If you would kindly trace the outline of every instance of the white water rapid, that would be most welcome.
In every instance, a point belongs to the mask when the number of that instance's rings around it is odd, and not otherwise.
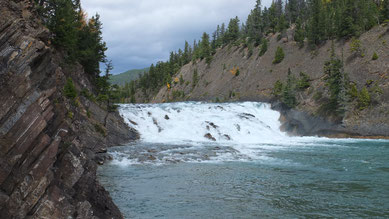
[[[285,140],[287,138],[286,134],[280,131],[279,112],[272,110],[269,104],[253,102],[213,104],[193,102],[185,103],[157,104],[126,105],[122,105],[120,109],[120,113],[124,118],[128,125],[139,131],[142,140],[147,142],[162,143],[203,142],[215,141],[221,143],[274,143]]]
[[[279,130],[281,125],[279,121],[280,113],[271,109],[269,104],[256,102],[222,103],[218,104],[214,103],[187,102],[183,103],[149,104],[131,104],[121,105],[119,112],[129,126],[139,131],[141,139],[132,146],[115,148],[112,154],[117,165],[128,165],[149,163],[154,164],[161,164],[183,162],[257,161],[275,162],[280,163],[289,161],[281,161],[267,155],[269,151],[280,150],[289,150],[292,146],[296,151],[300,148],[337,147],[338,143],[333,143],[331,139],[312,137],[291,137]]]

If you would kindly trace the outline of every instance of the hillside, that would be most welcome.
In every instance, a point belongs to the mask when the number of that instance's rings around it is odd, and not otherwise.
[[[323,114],[320,110],[328,92],[325,86],[323,70],[324,64],[330,58],[331,40],[327,42],[314,51],[306,47],[300,49],[293,40],[293,29],[288,29],[286,37],[278,41],[276,35],[268,35],[269,44],[267,52],[262,56],[258,56],[260,48],[255,48],[252,57],[247,57],[248,49],[241,46],[228,46],[218,49],[210,65],[206,64],[205,60],[190,63],[182,67],[179,73],[174,76],[178,78],[183,77],[183,83],[172,83],[171,88],[163,87],[150,102],[161,102],[191,100],[216,101],[239,101],[248,100],[277,102],[272,93],[273,87],[277,80],[286,82],[289,67],[293,75],[297,78],[300,72],[305,72],[311,79],[309,88],[304,91],[297,93],[298,104],[294,110],[290,111],[285,111],[284,116],[296,116],[293,111],[300,112],[311,118],[322,120],[324,125],[320,127],[312,127],[301,124],[299,120],[297,125],[290,121],[295,118],[291,118],[284,124],[290,124],[288,128],[301,134],[317,134],[321,132],[328,134],[339,134],[371,136],[387,136],[389,132],[389,60],[389,30],[387,25],[382,25],[372,29],[360,36],[361,48],[364,54],[363,58],[350,51],[351,40],[345,41],[335,41],[335,54],[344,60],[344,70],[348,75],[351,82],[356,84],[359,91],[364,87],[378,86],[382,91],[375,99],[371,105],[365,109],[360,110],[357,105],[357,101],[353,101],[348,105],[348,109],[342,121],[337,121],[329,115]],[[285,59],[280,64],[272,64],[278,46],[282,47],[285,53]],[[142,100],[143,93],[138,92],[136,100]],[[378,55],[378,60],[371,60],[374,53]],[[238,67],[240,75],[232,75]],[[194,75],[197,70],[198,80]]]
[[[149,71],[149,68],[146,68],[142,69],[135,69],[131,70],[115,75],[110,76],[110,81],[112,84],[116,84],[120,86],[124,86],[125,84],[130,82],[139,78],[139,76],[143,74],[144,73]]]

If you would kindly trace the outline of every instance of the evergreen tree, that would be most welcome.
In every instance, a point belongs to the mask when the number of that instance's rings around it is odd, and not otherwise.
[[[323,15],[323,11],[322,0],[310,0],[310,10],[311,16],[308,22],[308,32],[307,30],[308,42],[312,45],[317,45],[321,43],[325,38],[325,20]]]
[[[302,26],[302,23],[300,18],[297,19],[296,28],[294,34],[294,39],[297,43],[300,48],[302,48],[304,45],[305,34],[304,30]]]
[[[238,40],[239,36],[239,19],[238,17],[234,17],[236,18],[230,20],[227,31],[226,36],[226,43],[234,43]]]
[[[202,38],[200,48],[201,53],[200,54],[200,58],[203,59],[205,58],[207,63],[210,64],[211,60],[212,60],[211,47],[209,41],[209,36],[208,34],[204,32]]]
[[[296,91],[295,84],[295,79],[292,74],[290,69],[289,67],[288,72],[287,81],[285,86],[283,87],[282,98],[282,102],[291,108],[295,107],[297,104],[297,100],[295,94],[295,89]]]
[[[345,74],[343,71],[343,61],[336,57],[334,49],[334,45],[333,44],[331,52],[330,60],[326,61],[324,67],[324,73],[325,77],[326,85],[329,91],[330,96],[328,106],[327,104],[329,110],[334,110],[336,115],[343,115],[345,108],[346,99],[345,101],[346,83]]]
[[[273,61],[273,64],[277,64],[281,62],[282,62],[282,59],[283,61],[285,55],[283,50],[282,47],[277,47],[276,54],[275,52],[275,57]]]
[[[267,39],[263,39],[262,42],[260,52],[259,51],[259,56],[261,56],[265,54],[268,48],[268,43]]]

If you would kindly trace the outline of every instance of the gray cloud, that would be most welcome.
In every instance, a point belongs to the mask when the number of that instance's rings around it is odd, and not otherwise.
[[[166,60],[169,56],[169,52],[183,47],[185,40],[192,43],[194,39],[199,39],[203,32],[211,33],[215,30],[217,25],[223,22],[227,24],[230,18],[237,16],[244,22],[255,4],[256,0],[110,0],[82,0],[82,6],[87,12],[89,16],[99,13],[103,24],[103,36],[108,46],[107,57],[112,60],[115,67],[114,73],[119,73],[130,69],[147,67],[152,63],[162,60]],[[270,0],[264,0],[262,4],[269,5]]]

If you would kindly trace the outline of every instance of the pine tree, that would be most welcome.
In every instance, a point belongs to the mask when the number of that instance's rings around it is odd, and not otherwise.
[[[343,61],[336,57],[334,47],[334,45],[332,45],[330,60],[326,61],[324,67],[324,73],[325,77],[326,85],[329,91],[330,96],[328,106],[327,104],[329,110],[334,110],[335,114],[339,115],[343,115],[345,110],[346,96],[345,97],[346,91],[346,85],[345,74],[343,71]]]
[[[282,59],[283,61],[285,55],[283,50],[282,47],[277,47],[276,54],[275,52],[275,57],[273,61],[273,64],[277,64],[281,62],[282,62]]]
[[[209,41],[209,36],[208,34],[204,32],[202,38],[200,48],[201,53],[200,56],[201,59],[206,59],[206,63],[209,64],[212,60],[211,47]]]
[[[267,39],[264,38],[262,41],[261,47],[260,49],[259,56],[263,56],[266,52],[268,48],[268,43]]]
[[[294,34],[294,39],[297,43],[300,48],[304,47],[304,43],[305,35],[304,28],[303,30],[301,19],[299,18],[297,19],[296,28]]]
[[[236,18],[230,20],[227,31],[226,36],[226,40],[227,44],[230,43],[234,43],[238,40],[239,36],[239,19],[238,17],[234,17]]]
[[[297,100],[295,94],[295,89],[296,91],[295,84],[295,79],[292,74],[290,69],[289,67],[288,72],[287,81],[285,86],[283,87],[282,98],[282,102],[291,108],[295,107],[297,104]]]

